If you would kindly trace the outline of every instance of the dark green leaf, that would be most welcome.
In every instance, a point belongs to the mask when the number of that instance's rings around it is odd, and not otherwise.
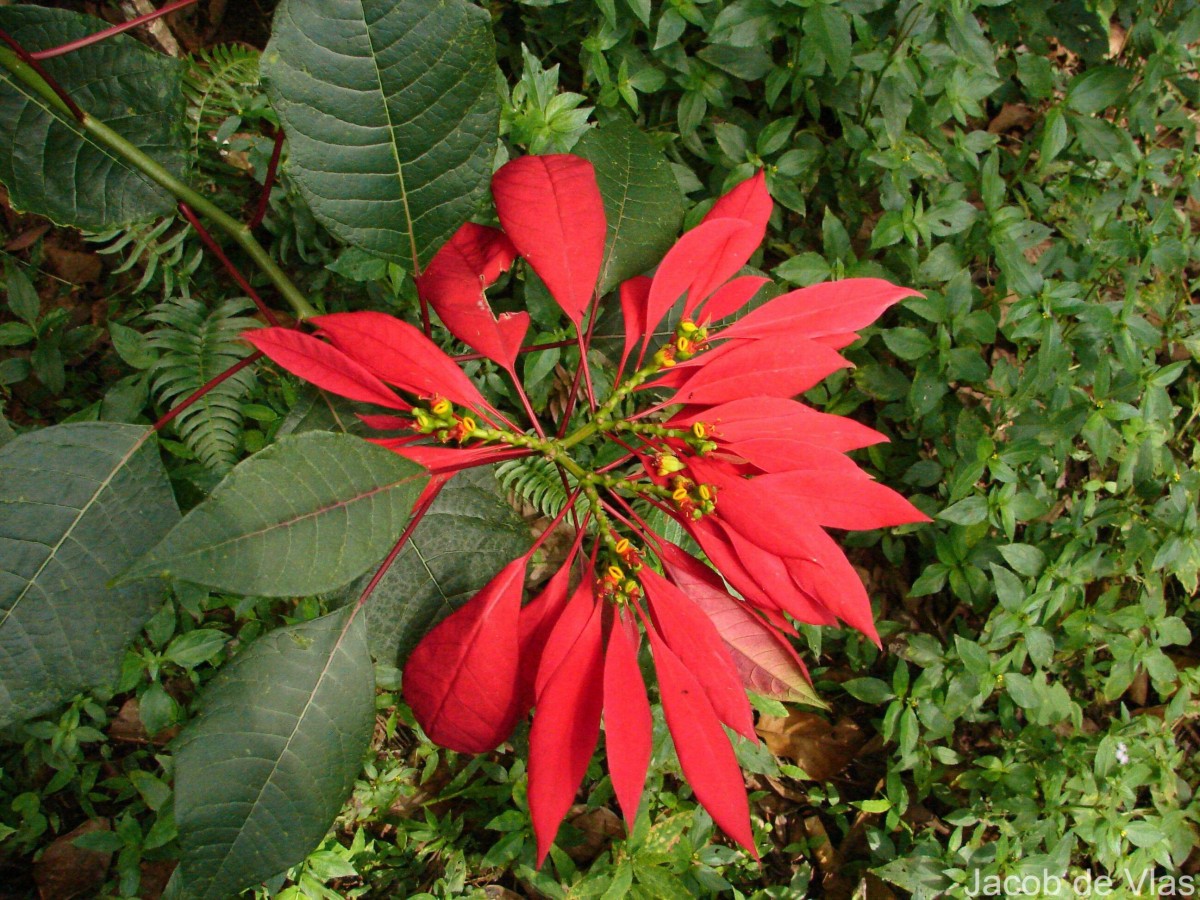
[[[803,27],[806,38],[814,44],[824,58],[833,76],[840,79],[849,72],[851,57],[851,37],[849,20],[844,12],[832,4],[818,3],[808,8],[804,16]]]
[[[13,206],[77,227],[101,229],[172,213],[175,205],[174,198],[128,162],[100,144],[74,120],[0,66],[0,181],[8,187]],[[81,108],[151,157],[173,175],[180,178],[185,168],[183,63],[152,51],[132,37],[121,35],[44,62],[44,67],[71,95]],[[22,5],[0,9],[0,26],[29,49],[38,50],[77,39],[107,27],[102,20],[61,10]]]
[[[237,466],[220,485],[125,576],[125,580],[160,574],[235,593],[275,596],[310,595],[339,588],[381,559],[404,528],[414,502],[427,480],[425,470],[389,451],[352,436],[315,432],[285,438]]]
[[[272,36],[261,62],[271,101],[289,138],[289,170],[315,215],[346,242],[384,258],[422,267],[475,209],[488,186],[498,135],[499,105],[495,85],[495,52],[488,13],[465,0],[282,0],[275,12]]]
[[[628,120],[620,118],[587,132],[575,147],[575,152],[593,164],[603,200],[608,223],[605,253],[598,284],[599,293],[603,295],[630,277],[645,272],[658,263],[675,240],[683,214],[682,198],[677,182],[666,161],[646,136]]]
[[[30,326],[36,327],[40,311],[41,301],[34,286],[22,268],[10,257],[6,255],[4,262],[4,271],[8,305],[13,314]]]
[[[351,789],[371,737],[374,720],[374,680],[362,616],[353,616],[353,606],[314,620],[274,631],[258,640],[221,670],[201,695],[199,716],[180,734],[175,746],[175,816],[183,855],[180,863],[185,895],[193,900],[222,900],[301,861],[321,841]]]
[[[524,552],[531,543],[528,528],[501,496],[491,470],[477,469],[458,474],[443,490],[403,550],[375,589],[367,606],[371,651],[380,661],[400,666],[421,638],[439,620],[463,604],[504,565]],[[366,580],[350,590],[350,596],[357,596]]]
[[[163,597],[160,584],[143,583],[111,588],[109,582],[163,536],[180,518],[157,449],[144,427],[103,423],[78,423],[41,430],[12,439],[0,451],[0,647],[0,726],[44,712],[79,690],[113,683],[123,649],[142,627]]]
[[[1128,86],[1132,77],[1130,70],[1113,65],[1107,65],[1087,70],[1073,78],[1068,88],[1067,97],[1067,105],[1077,112],[1085,114],[1095,114],[1113,105]]]

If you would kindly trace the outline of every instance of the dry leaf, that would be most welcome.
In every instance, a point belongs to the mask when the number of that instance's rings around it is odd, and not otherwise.
[[[756,729],[774,755],[791,759],[814,780],[821,781],[829,779],[851,762],[866,741],[860,726],[848,718],[841,719],[833,726],[821,716],[809,712],[793,711],[785,718],[760,716]]]
[[[75,898],[95,895],[99,887],[105,880],[112,856],[110,852],[91,851],[74,846],[73,841],[85,834],[112,830],[107,819],[93,819],[85,822],[67,834],[60,836],[51,843],[34,866],[34,877],[40,900],[71,900]]]

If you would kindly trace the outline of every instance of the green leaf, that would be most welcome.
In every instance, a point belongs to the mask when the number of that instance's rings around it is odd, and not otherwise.
[[[845,76],[849,71],[851,60],[851,36],[849,20],[844,12],[832,5],[818,3],[809,8],[804,16],[803,25],[805,37],[813,43],[824,58],[833,76],[839,79]]]
[[[115,681],[124,647],[139,631],[162,599],[162,586],[150,582],[111,588],[109,582],[156,542],[180,519],[156,446],[143,427],[106,423],[77,423],[40,430],[14,438],[0,449],[0,626],[0,727],[46,711],[80,690],[108,685]]]
[[[1067,104],[1072,110],[1086,115],[1095,114],[1114,104],[1128,86],[1133,75],[1132,71],[1113,65],[1107,65],[1087,70],[1072,79],[1067,92]]]
[[[373,655],[387,664],[402,665],[423,635],[445,616],[463,604],[504,565],[524,552],[530,545],[529,529],[501,495],[491,469],[474,469],[459,474],[445,487],[372,594],[367,606],[369,638]],[[366,578],[351,589],[350,596],[356,596],[365,585]]]
[[[133,166],[94,140],[72,117],[14,77],[0,65],[0,182],[7,186],[12,204],[23,211],[44,215],[61,224],[98,230],[173,213],[175,198]],[[147,154],[174,176],[181,177],[186,167],[184,128],[183,63],[152,51],[130,36],[120,35],[66,55],[43,61],[44,69],[59,82],[84,111]],[[24,5],[0,8],[0,26],[28,49],[39,50],[74,40],[108,27],[108,22],[66,11]]]
[[[8,305],[12,313],[28,325],[36,327],[40,311],[41,301],[33,284],[21,267],[7,254],[4,261],[4,271]]]
[[[608,223],[605,253],[598,282],[598,292],[603,295],[630,277],[645,272],[657,264],[676,239],[683,213],[682,196],[675,178],[663,156],[637,127],[622,117],[586,132],[573,151],[591,162],[595,169]]]
[[[476,208],[488,186],[498,137],[499,107],[495,77],[495,51],[488,12],[464,0],[283,0],[276,9],[272,36],[261,63],[271,101],[289,138],[289,171],[317,218],[347,243],[408,267],[423,266]]]
[[[895,695],[889,686],[880,679],[867,677],[848,680],[842,684],[844,689],[854,697],[866,703],[879,704],[892,699]]]
[[[908,327],[896,327],[883,332],[883,339],[888,349],[898,357],[905,360],[912,360],[919,359],[928,355],[933,351],[934,346],[928,335],[919,329]]]
[[[0,406],[0,447],[3,447],[17,436],[11,425],[3,415],[3,406]]]
[[[219,652],[230,639],[225,633],[214,629],[196,629],[173,639],[163,654],[164,658],[182,667],[191,668],[209,660]]]
[[[201,696],[198,716],[180,735],[175,744],[175,818],[183,852],[181,863],[183,893],[191,900],[223,900],[300,862],[322,840],[350,791],[370,741],[374,720],[374,683],[363,618],[351,606],[314,620],[274,631],[256,641],[219,672]]]
[[[425,470],[391,452],[356,437],[317,432],[285,438],[237,466],[201,505],[194,509],[123,578],[127,580],[159,574],[234,593],[273,596],[310,595],[340,588],[381,559],[403,530],[413,504],[427,480]]]

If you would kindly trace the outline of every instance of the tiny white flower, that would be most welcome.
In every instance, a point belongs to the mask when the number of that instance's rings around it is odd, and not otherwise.
[[[1129,763],[1129,755],[1125,743],[1121,742],[1117,746],[1115,753],[1116,758],[1120,764],[1125,765]]]

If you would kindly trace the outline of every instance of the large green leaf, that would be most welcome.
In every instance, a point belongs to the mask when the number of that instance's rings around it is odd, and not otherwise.
[[[374,680],[362,616],[347,607],[324,617],[275,631],[259,639],[221,671],[203,691],[198,715],[175,742],[175,817],[182,849],[180,890],[190,900],[222,900],[301,861],[322,840],[351,789],[371,737],[374,719]]]
[[[0,180],[8,189],[12,204],[21,210],[49,217],[59,223],[100,230],[173,212],[175,201],[169,193],[93,139],[75,122],[0,66]],[[178,178],[185,169],[183,63],[152,51],[124,34],[63,56],[43,61],[43,66],[85,111],[143,151]],[[81,38],[108,26],[102,20],[66,11],[24,5],[0,9],[0,26],[29,50],[38,50]]]
[[[122,652],[163,598],[162,585],[144,582],[112,589],[108,582],[162,537],[180,518],[156,447],[144,427],[107,423],[78,423],[44,429],[13,438],[0,449],[0,728],[47,710],[79,690],[107,685],[115,680]]]
[[[683,202],[677,181],[665,159],[643,133],[626,119],[619,118],[586,133],[573,150],[593,164],[603,200],[608,224],[605,253],[599,280],[599,293],[606,293],[628,278],[647,271],[657,264],[675,241],[683,214]]]
[[[381,559],[401,533],[427,477],[424,469],[387,450],[352,436],[315,432],[285,438],[237,466],[201,505],[197,506],[125,578],[160,574],[231,592],[267,596],[309,595],[338,589]]]
[[[435,623],[463,604],[504,565],[527,550],[531,542],[528,528],[501,495],[492,472],[486,469],[474,469],[458,474],[443,490],[403,550],[378,585],[367,604],[369,638],[373,655],[385,662],[401,666],[416,644]],[[365,580],[353,588],[356,592],[365,586]]]
[[[423,265],[473,212],[489,183],[498,135],[499,106],[495,78],[495,52],[488,13],[465,0],[282,0],[276,11],[272,37],[261,62],[270,97],[289,138],[289,169],[316,216],[345,241],[393,261]]]

